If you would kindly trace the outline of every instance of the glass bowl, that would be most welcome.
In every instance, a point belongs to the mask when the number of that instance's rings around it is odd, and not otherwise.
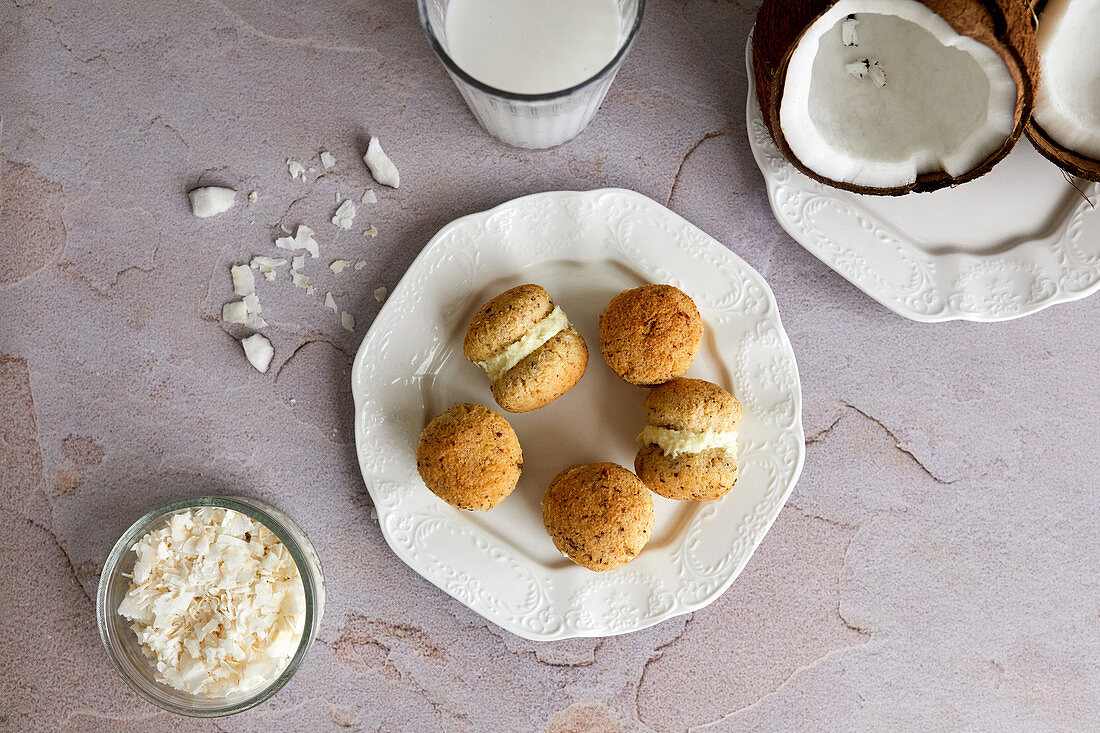
[[[615,55],[603,68],[589,78],[568,88],[548,93],[532,94],[515,93],[495,88],[476,79],[457,64],[451,56],[446,31],[446,14],[451,0],[417,0],[422,27],[432,48],[442,63],[479,124],[489,133],[506,144],[526,149],[549,149],[569,141],[583,131],[598,110],[639,31],[645,7],[645,0],[617,0],[620,24],[619,46]]]
[[[258,705],[278,692],[296,672],[319,630],[325,601],[324,580],[319,560],[312,545],[298,526],[283,513],[257,500],[240,497],[203,496],[175,501],[150,512],[134,523],[119,539],[109,554],[100,577],[96,600],[96,610],[99,633],[109,661],[124,680],[137,694],[158,707],[177,714],[195,717],[217,717],[235,714]],[[163,525],[170,516],[184,510],[199,507],[219,507],[239,512],[264,525],[284,544],[297,566],[303,585],[306,604],[305,619],[301,641],[290,661],[278,676],[260,688],[226,698],[210,698],[183,692],[157,681],[153,664],[143,651],[129,621],[116,612],[129,587],[130,579],[124,576],[132,571],[136,558],[133,546],[148,532]]]

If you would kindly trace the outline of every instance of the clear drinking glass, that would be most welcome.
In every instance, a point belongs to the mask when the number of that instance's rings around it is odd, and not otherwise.
[[[319,630],[325,602],[325,583],[319,560],[313,546],[295,522],[280,511],[258,500],[248,498],[206,496],[176,501],[150,512],[133,524],[116,543],[104,565],[97,592],[96,611],[100,637],[111,664],[133,690],[148,701],[170,712],[193,717],[217,717],[234,714],[250,708],[268,699],[284,686],[297,670]],[[205,506],[231,509],[263,524],[282,542],[294,560],[303,583],[306,606],[305,623],[301,641],[286,668],[276,677],[260,688],[231,698],[207,698],[182,692],[156,681],[154,666],[145,655],[129,621],[118,614],[117,609],[129,587],[129,577],[135,562],[134,544],[148,532],[161,526],[173,515],[184,510]]]
[[[446,13],[451,0],[418,0],[420,19],[428,40],[481,126],[493,136],[510,145],[533,149],[551,148],[571,140],[587,126],[602,102],[639,30],[646,0],[615,0],[619,10],[620,26],[619,47],[612,60],[592,77],[560,91],[541,94],[522,94],[500,90],[479,81],[458,66],[450,55],[446,35]]]

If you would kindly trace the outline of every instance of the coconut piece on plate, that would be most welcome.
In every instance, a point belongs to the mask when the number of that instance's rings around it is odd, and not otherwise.
[[[239,295],[246,296],[255,293],[255,283],[253,274],[249,266],[245,265],[235,265],[231,267],[231,274],[233,282],[234,292]]]
[[[1034,113],[1028,125],[1027,134],[1037,150],[1068,173],[1094,181],[1100,181],[1100,0],[1047,0],[1038,16],[1038,47],[1041,58],[1042,74],[1038,88]]]
[[[349,331],[354,331],[355,327],[355,319],[350,313],[343,311],[340,315],[342,327]]]
[[[802,172],[824,184],[864,194],[895,194],[934,190],[970,180],[988,172],[1015,144],[1031,111],[1038,68],[1034,33],[1023,3],[1016,0],[807,0],[795,4],[782,0],[765,0],[759,11],[753,37],[753,66],[758,100],[766,126],[784,157]]]
[[[356,215],[356,208],[354,203],[349,198],[339,205],[332,218],[332,223],[341,229],[350,230]]]
[[[277,247],[289,250],[306,250],[311,256],[315,258],[319,256],[319,250],[317,242],[313,237],[314,231],[307,226],[303,224],[298,226],[294,237],[280,237],[275,240],[275,244]]]
[[[269,340],[261,334],[257,333],[241,340],[241,344],[247,359],[256,369],[262,373],[267,373],[274,354],[274,349]]]
[[[227,211],[234,206],[236,190],[225,187],[210,186],[193,189],[188,195],[193,214],[200,218],[207,218]]]
[[[367,150],[364,156],[364,160],[375,180],[379,183],[397,189],[399,185],[400,179],[398,170],[391,160],[382,149],[377,137],[372,136],[369,141]]]

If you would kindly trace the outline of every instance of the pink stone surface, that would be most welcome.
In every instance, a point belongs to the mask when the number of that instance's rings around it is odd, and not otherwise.
[[[552,730],[1085,730],[1100,721],[1100,523],[1096,500],[1100,469],[1100,298],[1090,298],[1009,323],[920,325],[876,305],[790,240],[774,222],[745,138],[743,50],[756,5],[702,0],[652,0],[636,47],[593,124],[579,139],[553,152],[527,152],[501,146],[479,130],[423,38],[412,3],[399,0],[147,3],[0,1],[0,492],[0,728],[7,730]],[[373,290],[393,286],[432,233],[449,220],[534,191],[629,187],[667,204],[757,266],[774,288],[803,376],[808,453],[802,480],[740,579],[711,607],[628,636],[547,643],[527,642],[491,625],[419,577],[390,554],[374,521],[354,453],[348,373],[351,357],[378,309]],[[257,710],[214,722],[177,719],[136,698],[111,669],[98,643],[91,599],[107,550],[135,517],[172,498],[206,492],[251,494],[278,506],[299,521],[321,553],[330,593],[321,636],[291,684]],[[251,370],[219,311],[231,295],[229,265],[273,251],[279,224],[315,226],[323,253],[305,272],[357,319],[355,333],[281,274],[258,286],[277,355],[268,375]],[[373,185],[380,202],[361,206],[356,229],[343,233],[328,224],[339,194],[357,199],[371,182],[359,157],[369,134],[377,135],[402,171],[399,191]],[[184,192],[207,182],[238,189],[238,207],[211,220],[193,218]],[[319,150],[336,154],[334,171],[295,182],[286,174],[287,157],[319,169]],[[336,257],[368,264],[335,276],[326,267]],[[360,235],[373,222],[378,238]]]

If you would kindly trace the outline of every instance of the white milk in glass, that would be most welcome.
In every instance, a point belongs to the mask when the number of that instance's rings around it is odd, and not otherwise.
[[[621,18],[617,0],[451,0],[446,9],[446,36],[449,53],[457,65],[480,82],[503,91],[522,94],[542,94],[560,91],[588,80],[611,62],[619,49],[621,37]]]

